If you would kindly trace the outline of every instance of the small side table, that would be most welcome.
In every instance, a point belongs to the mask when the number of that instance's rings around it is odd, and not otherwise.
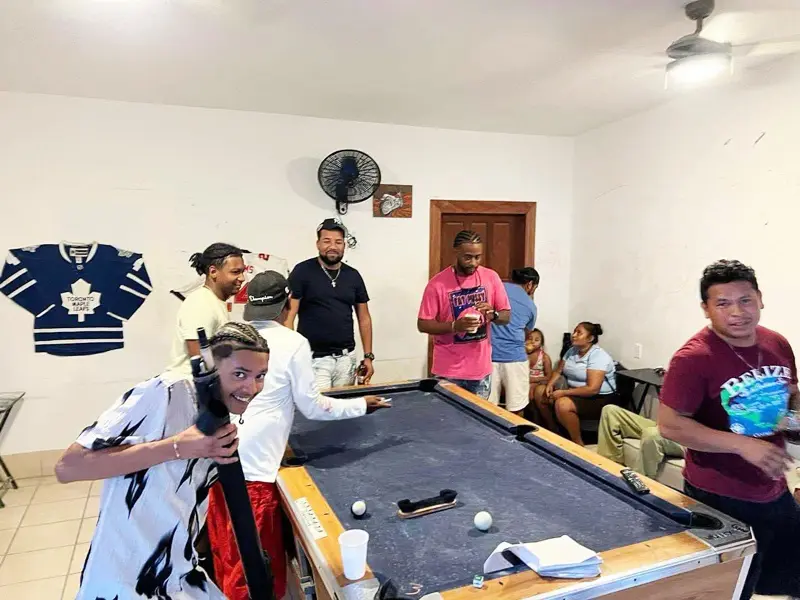
[[[25,394],[24,392],[6,392],[0,394],[0,432],[1,434],[14,406],[22,399]],[[0,455],[0,509],[5,506],[1,499],[4,493],[10,489],[17,489],[19,486]]]
[[[646,399],[648,391],[651,386],[656,388],[657,393],[659,393],[664,381],[664,374],[653,368],[643,368],[639,369],[621,370],[616,372],[617,377],[627,378],[635,384],[640,383],[645,386],[637,407],[634,401],[634,408],[636,413],[640,414]]]

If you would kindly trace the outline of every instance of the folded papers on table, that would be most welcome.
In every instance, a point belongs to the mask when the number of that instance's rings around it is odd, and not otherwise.
[[[556,538],[529,543],[510,544],[506,542],[500,543],[484,563],[484,573],[488,574],[509,569],[517,566],[503,555],[510,553],[524,563],[541,576],[561,578],[579,578],[594,577],[600,575],[600,567],[602,560],[595,552],[579,544],[567,535]]]

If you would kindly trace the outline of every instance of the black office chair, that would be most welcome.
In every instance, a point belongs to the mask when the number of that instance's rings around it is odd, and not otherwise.
[[[559,357],[559,360],[563,359],[564,356],[571,346],[572,345],[571,338],[571,332],[566,332],[562,334],[562,345]]]

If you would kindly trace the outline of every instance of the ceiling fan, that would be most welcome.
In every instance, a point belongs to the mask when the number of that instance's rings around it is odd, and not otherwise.
[[[684,10],[686,17],[695,23],[695,31],[672,42],[664,52],[670,61],[666,68],[668,83],[671,76],[678,80],[679,73],[687,80],[698,80],[727,72],[732,73],[733,58],[756,56],[776,56],[800,52],[800,34],[775,39],[752,42],[737,40],[746,29],[756,29],[747,25],[748,21],[752,25],[762,15],[757,12],[749,13],[723,13],[711,19],[717,4],[714,0],[693,0],[685,5]],[[770,18],[776,16],[767,11],[763,11],[763,16]]]

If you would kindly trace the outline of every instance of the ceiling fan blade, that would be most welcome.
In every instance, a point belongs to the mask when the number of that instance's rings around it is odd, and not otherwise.
[[[791,39],[762,42],[750,45],[746,45],[743,47],[750,47],[746,54],[747,57],[770,56],[780,56],[800,53],[800,36],[796,36],[792,41]]]
[[[769,10],[722,12],[711,17],[705,24],[701,36],[719,42],[729,42],[735,45],[752,44],[761,40],[780,38],[797,34],[800,28],[797,24],[800,20],[800,10]]]

